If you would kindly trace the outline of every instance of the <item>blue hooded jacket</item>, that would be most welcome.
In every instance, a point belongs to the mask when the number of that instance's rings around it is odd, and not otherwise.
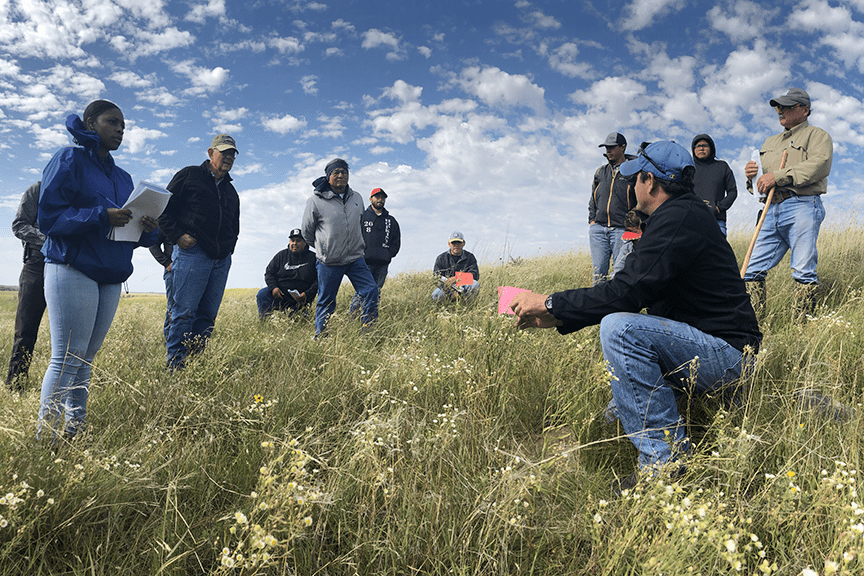
[[[70,265],[99,284],[116,284],[125,281],[134,270],[131,261],[133,249],[138,246],[150,246],[157,242],[157,231],[142,234],[138,242],[111,241],[107,237],[111,230],[107,208],[121,208],[133,191],[132,178],[127,172],[116,166],[110,154],[103,159],[97,155],[100,142],[98,134],[93,131],[87,131],[79,117],[73,114],[67,117],[66,127],[80,146],[63,148],[54,155],[44,170],[38,210],[38,226],[47,239],[42,249],[46,262]]]

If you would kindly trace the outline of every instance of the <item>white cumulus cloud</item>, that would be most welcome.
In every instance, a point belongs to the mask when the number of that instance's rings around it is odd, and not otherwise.
[[[214,17],[220,17],[225,15],[225,0],[208,0],[208,2],[204,4],[199,4],[192,7],[186,18],[187,20],[201,24],[205,22],[207,18]]]
[[[686,5],[686,0],[632,0],[632,2],[624,8],[624,17],[622,25],[627,29],[635,31],[644,29],[650,27],[656,17],[666,13],[679,10]]]
[[[287,114],[281,117],[274,117],[266,118],[261,122],[265,129],[284,135],[290,132],[304,128],[307,124],[306,119],[299,119],[289,114]]]
[[[510,74],[495,67],[482,68],[473,66],[464,69],[456,81],[465,91],[476,96],[484,103],[489,106],[524,106],[539,111],[545,108],[544,96],[545,90],[530,80],[527,76],[516,74]]]

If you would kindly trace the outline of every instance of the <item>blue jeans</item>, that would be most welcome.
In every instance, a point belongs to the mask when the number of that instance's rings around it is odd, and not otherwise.
[[[71,266],[63,264],[46,263],[44,268],[45,284],[45,295],[49,316],[51,347],[51,357],[42,383],[37,434],[39,436],[43,425],[49,426],[55,431],[60,429],[62,414],[65,408],[65,434],[73,435],[84,426],[92,363],[106,336],[117,308],[121,292],[121,284],[99,284]]]
[[[387,277],[389,265],[390,264],[376,265],[366,263],[379,290],[379,301],[380,299],[380,292],[384,285]],[[350,302],[349,311],[352,314],[356,314],[361,307],[361,300],[356,291]]]
[[[792,278],[798,282],[806,284],[812,284],[818,281],[816,270],[818,261],[817,244],[818,235],[825,213],[820,196],[793,196],[778,204],[772,204],[765,208],[767,212],[744,277],[745,281],[763,280],[769,270],[776,266],[791,248],[791,258]]]
[[[163,328],[164,338],[167,344],[173,305],[172,282],[172,271],[170,271],[166,268],[163,272],[163,279],[166,289],[166,314]]]
[[[256,300],[259,316],[261,320],[270,315],[276,310],[282,311],[291,310],[291,315],[304,307],[308,304],[308,300],[301,302],[297,301],[291,295],[286,294],[280,299],[274,298],[270,288],[266,286],[259,290],[256,296]]]
[[[717,220],[717,222],[719,226],[724,237],[728,237],[727,230],[727,225],[726,221],[721,220]]]
[[[629,256],[633,253],[635,246],[635,241],[631,240],[622,241],[622,245],[614,262],[613,272],[613,276],[623,269]]]
[[[596,223],[589,226],[589,245],[592,264],[592,282],[594,285],[607,281],[610,264],[610,258],[614,264],[624,243],[622,236],[627,230],[623,228],[609,227]]]
[[[440,287],[433,289],[432,298],[435,301],[440,301],[448,297],[452,298],[452,295],[455,289],[463,298],[466,303],[470,301],[474,296],[479,288],[479,281],[475,280],[471,285],[463,286],[457,290],[454,288],[448,288],[446,291]]]
[[[744,362],[749,364],[753,357],[743,358],[743,354],[721,339],[706,334],[687,324],[645,314],[631,313],[615,313],[605,316],[600,325],[600,337],[603,354],[612,377],[611,382],[614,406],[609,405],[616,413],[625,431],[639,452],[639,466],[646,471],[661,465],[678,454],[689,451],[689,442],[677,402],[679,396],[717,390],[740,379]]]
[[[167,341],[167,365],[169,369],[181,368],[190,354],[202,351],[212,332],[223,295],[231,263],[231,255],[221,259],[212,259],[197,244],[186,250],[175,245],[172,255],[172,296],[173,304],[171,321]]]
[[[335,310],[337,294],[343,277],[347,276],[360,299],[363,312],[361,319],[364,326],[369,325],[377,319],[378,313],[379,289],[364,259],[360,258],[349,264],[341,266],[330,266],[318,261],[316,265],[318,277],[318,300],[315,321],[315,336],[319,335],[324,329],[329,318]]]

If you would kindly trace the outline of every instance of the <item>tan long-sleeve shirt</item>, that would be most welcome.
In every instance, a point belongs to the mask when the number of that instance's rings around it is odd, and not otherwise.
[[[833,143],[831,137],[822,129],[810,125],[806,120],[791,129],[767,138],[760,151],[760,159],[764,173],[774,173],[777,189],[787,190],[802,196],[823,194],[827,192],[827,180],[831,167],[833,155]],[[779,170],[780,161],[784,150],[788,151],[786,167]],[[750,190],[751,184],[749,180],[747,185]]]

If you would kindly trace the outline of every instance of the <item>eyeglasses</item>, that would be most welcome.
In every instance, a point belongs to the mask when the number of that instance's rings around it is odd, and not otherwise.
[[[219,151],[220,153],[223,157],[231,157],[231,158],[235,157],[237,153],[237,149],[228,149],[223,151]]]
[[[664,175],[668,175],[667,171],[663,170],[657,163],[648,156],[645,150],[651,143],[647,142],[643,142],[640,146],[637,153],[637,157],[642,156]]]
[[[709,148],[711,147],[707,144],[703,143],[699,143],[695,145],[694,148]]]
[[[348,171],[344,169],[333,169],[335,170],[331,171],[331,175],[347,175]]]

